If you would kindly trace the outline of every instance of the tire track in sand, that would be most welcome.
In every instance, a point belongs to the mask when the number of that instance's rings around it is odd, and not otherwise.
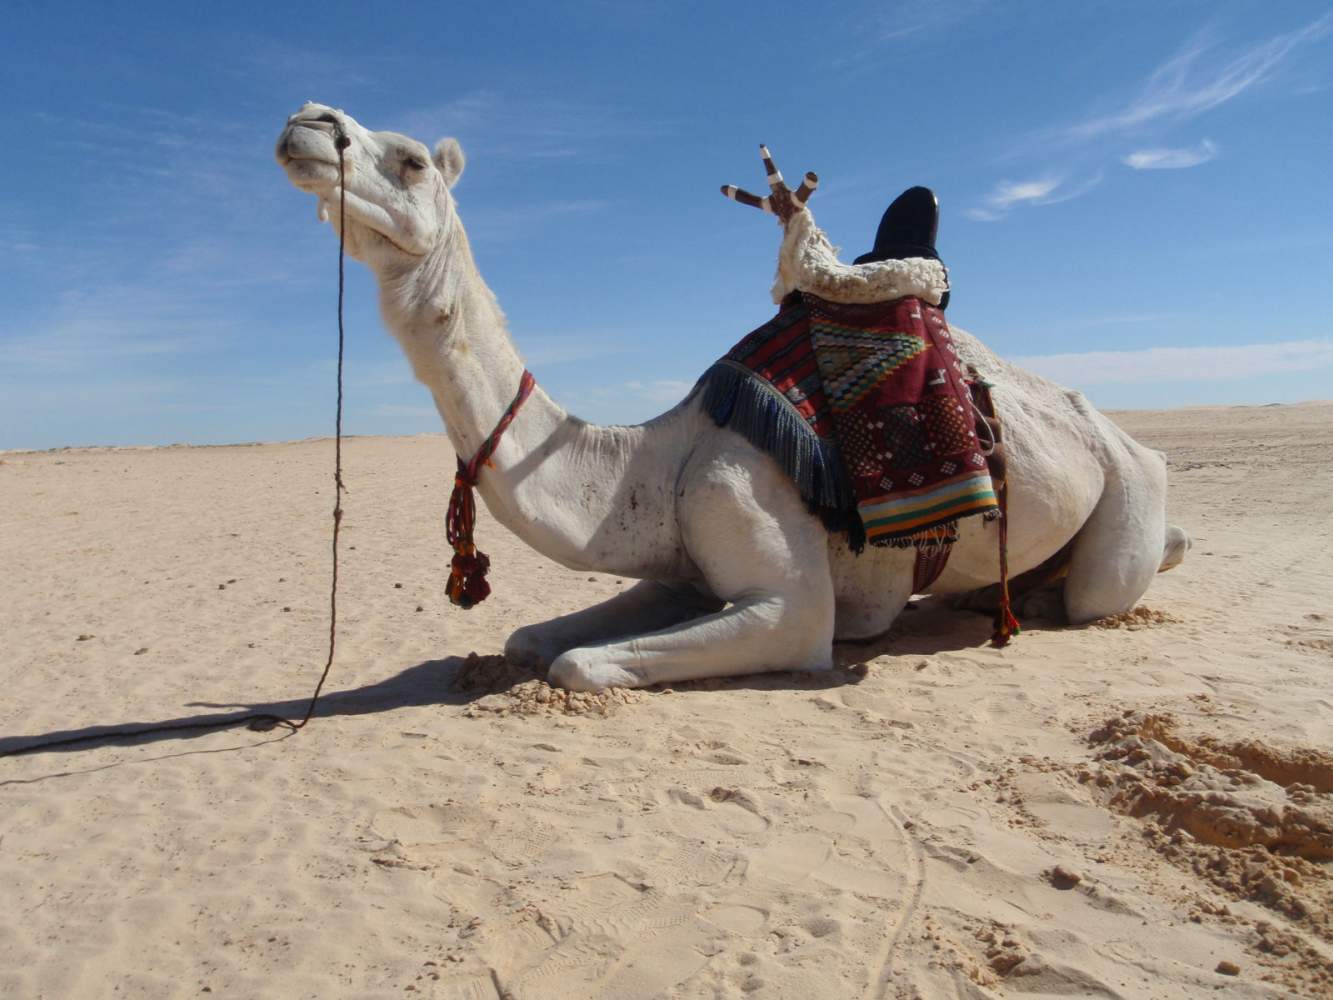
[[[872,968],[879,970],[868,983],[864,997],[868,1000],[881,1000],[886,997],[893,974],[892,965],[895,953],[903,936],[918,910],[925,889],[925,867],[922,852],[914,837],[907,830],[908,821],[899,807],[895,805],[886,807],[880,798],[875,802],[897,832],[904,849],[902,854],[910,859],[911,871],[905,875],[907,884],[911,887],[907,904],[900,909],[897,923],[886,936],[883,948]]]

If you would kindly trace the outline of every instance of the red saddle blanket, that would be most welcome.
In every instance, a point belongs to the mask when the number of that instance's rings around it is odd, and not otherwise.
[[[914,297],[863,305],[832,303],[804,293],[790,295],[775,318],[745,337],[704,375],[705,406],[718,424],[736,429],[783,464],[810,505],[824,515],[827,525],[848,529],[852,544],[906,545],[951,542],[958,518],[978,514],[995,517],[999,506],[978,429],[985,426],[973,406],[972,385],[977,381],[957,357],[943,312]]]

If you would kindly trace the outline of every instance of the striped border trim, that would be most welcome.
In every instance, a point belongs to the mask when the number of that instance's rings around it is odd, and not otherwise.
[[[978,473],[958,482],[951,483],[919,496],[860,505],[861,515],[869,536],[886,531],[898,532],[930,523],[945,515],[952,517],[975,512],[998,506],[998,500],[988,473]]]

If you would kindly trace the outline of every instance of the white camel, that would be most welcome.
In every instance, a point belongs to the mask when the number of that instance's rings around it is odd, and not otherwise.
[[[517,629],[506,642],[505,656],[548,668],[549,682],[580,691],[771,671],[829,669],[834,641],[870,638],[886,631],[912,595],[914,554],[912,549],[868,547],[859,555],[809,511],[791,480],[769,456],[709,417],[695,394],[657,418],[638,426],[594,426],[569,414],[537,387],[480,475],[478,491],[494,518],[539,552],[564,566],[638,579],[626,592],[585,610]],[[464,156],[456,140],[444,139],[432,150],[402,134],[369,131],[339,109],[309,102],[288,120],[277,145],[277,157],[294,186],[318,197],[320,218],[339,223],[338,136],[345,136],[345,248],[377,275],[383,320],[404,349],[417,378],[430,389],[456,453],[471,457],[513,400],[524,368],[495,297],[478,273],[451,191],[464,169]],[[1073,541],[1062,601],[1070,623],[1081,623],[1131,609],[1157,572],[1181,561],[1189,537],[1165,522],[1166,466],[1163,455],[1140,445],[1092,408],[1083,396],[1001,361],[972,337],[954,330],[957,353],[989,377],[1007,441],[1010,572],[1036,567]],[[931,592],[961,595],[995,583],[999,576],[995,524],[963,518],[951,559]],[[811,259],[829,266],[833,252],[805,208],[785,224],[777,291],[798,285]],[[889,276],[890,290],[939,302],[943,277],[918,260],[905,262]],[[833,260],[834,273],[846,277],[853,270]]]

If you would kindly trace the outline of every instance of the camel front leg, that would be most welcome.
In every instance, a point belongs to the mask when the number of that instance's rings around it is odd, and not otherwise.
[[[834,590],[828,555],[828,535],[821,522],[806,511],[798,493],[773,461],[735,436],[723,436],[711,450],[701,448],[681,484],[680,519],[686,551],[711,591],[730,605],[711,614],[634,637],[569,649],[554,660],[548,675],[550,683],[576,690],[596,690],[611,686],[639,686],[771,671],[831,668],[835,612]]]
[[[558,657],[549,669],[548,682],[575,691],[600,690],[611,686],[630,687],[784,670],[824,670],[832,668],[832,596],[830,587],[826,602],[770,594],[749,596],[718,612],[688,622],[631,639],[571,649]]]
[[[651,580],[643,580],[611,598],[583,610],[517,629],[507,640],[504,650],[505,658],[524,667],[547,668],[563,653],[573,648],[656,631],[717,610],[724,603],[682,585],[670,585]]]

